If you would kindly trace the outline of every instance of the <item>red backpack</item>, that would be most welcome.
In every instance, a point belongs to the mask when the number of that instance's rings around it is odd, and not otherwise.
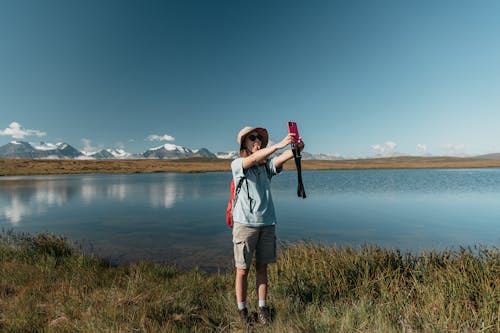
[[[231,228],[233,227],[233,222],[232,211],[237,201],[239,192],[241,188],[243,182],[246,178],[244,177],[242,178],[241,178],[235,190],[235,187],[234,178],[232,178],[230,186],[230,198],[229,198],[227,207],[226,212],[226,221],[227,225]]]

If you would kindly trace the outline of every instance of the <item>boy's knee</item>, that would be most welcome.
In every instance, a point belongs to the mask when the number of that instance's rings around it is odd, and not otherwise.
[[[243,277],[247,277],[249,272],[249,270],[247,269],[237,269],[236,272],[237,276]]]

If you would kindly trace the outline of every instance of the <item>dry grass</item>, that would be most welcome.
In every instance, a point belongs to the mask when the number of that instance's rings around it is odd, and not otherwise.
[[[269,299],[273,320],[269,328],[255,324],[248,331],[258,332],[500,332],[500,251],[496,248],[484,248],[424,253],[419,256],[371,246],[358,249],[332,247],[303,243],[282,246],[278,263],[271,266]],[[226,332],[245,331],[237,319],[234,297],[234,271],[209,274],[195,270],[184,272],[165,266],[149,263],[140,263],[114,268],[98,258],[83,256],[62,238],[48,235],[19,236],[4,233],[0,238],[0,332]],[[250,288],[249,304],[251,311],[255,311],[256,296],[254,288]],[[253,271],[249,279],[254,280]]]
[[[31,175],[69,174],[110,173],[173,172],[200,172],[229,171],[231,160],[203,158],[189,158],[191,159],[167,160],[52,160],[18,159],[0,159],[0,176]],[[493,160],[469,158],[435,157],[398,157],[394,158],[364,159],[327,161],[315,160],[302,160],[303,170],[363,169],[425,168],[477,168],[500,167],[500,160]],[[286,169],[295,169],[294,163],[291,161],[286,164]]]
[[[155,172],[194,172],[217,171],[226,171],[230,169],[230,160],[195,158],[190,159],[176,160],[49,160],[27,159],[0,159],[0,176],[29,175],[71,174],[108,173],[132,173]]]

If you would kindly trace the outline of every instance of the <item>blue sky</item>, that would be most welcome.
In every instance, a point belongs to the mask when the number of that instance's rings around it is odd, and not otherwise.
[[[172,143],[193,148],[205,147],[214,152],[236,150],[236,133],[246,124],[268,127],[272,141],[279,141],[286,133],[286,120],[296,120],[309,152],[335,154],[347,157],[363,157],[396,152],[413,155],[455,155],[500,152],[500,1],[395,1],[169,1],[20,0],[0,2],[0,145],[13,140],[56,142],[65,141],[78,148],[123,148],[130,152],[143,152],[146,148]]]

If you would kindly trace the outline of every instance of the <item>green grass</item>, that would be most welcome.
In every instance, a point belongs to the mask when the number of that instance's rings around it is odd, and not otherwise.
[[[479,248],[425,253],[418,255],[404,254],[394,250],[368,246],[357,249],[333,247],[307,243],[282,245],[278,264],[270,266],[270,284],[269,301],[274,320],[268,328],[254,324],[249,331],[270,332],[500,332],[500,250],[496,248]],[[145,262],[115,268],[100,258],[82,255],[79,249],[62,238],[52,235],[19,235],[3,232],[0,242],[0,332],[222,332],[245,331],[237,319],[234,296],[234,272],[207,273],[195,270],[184,272],[166,266]],[[256,296],[254,288],[250,288],[249,301],[251,311],[255,311]],[[249,283],[253,287],[253,274]]]

